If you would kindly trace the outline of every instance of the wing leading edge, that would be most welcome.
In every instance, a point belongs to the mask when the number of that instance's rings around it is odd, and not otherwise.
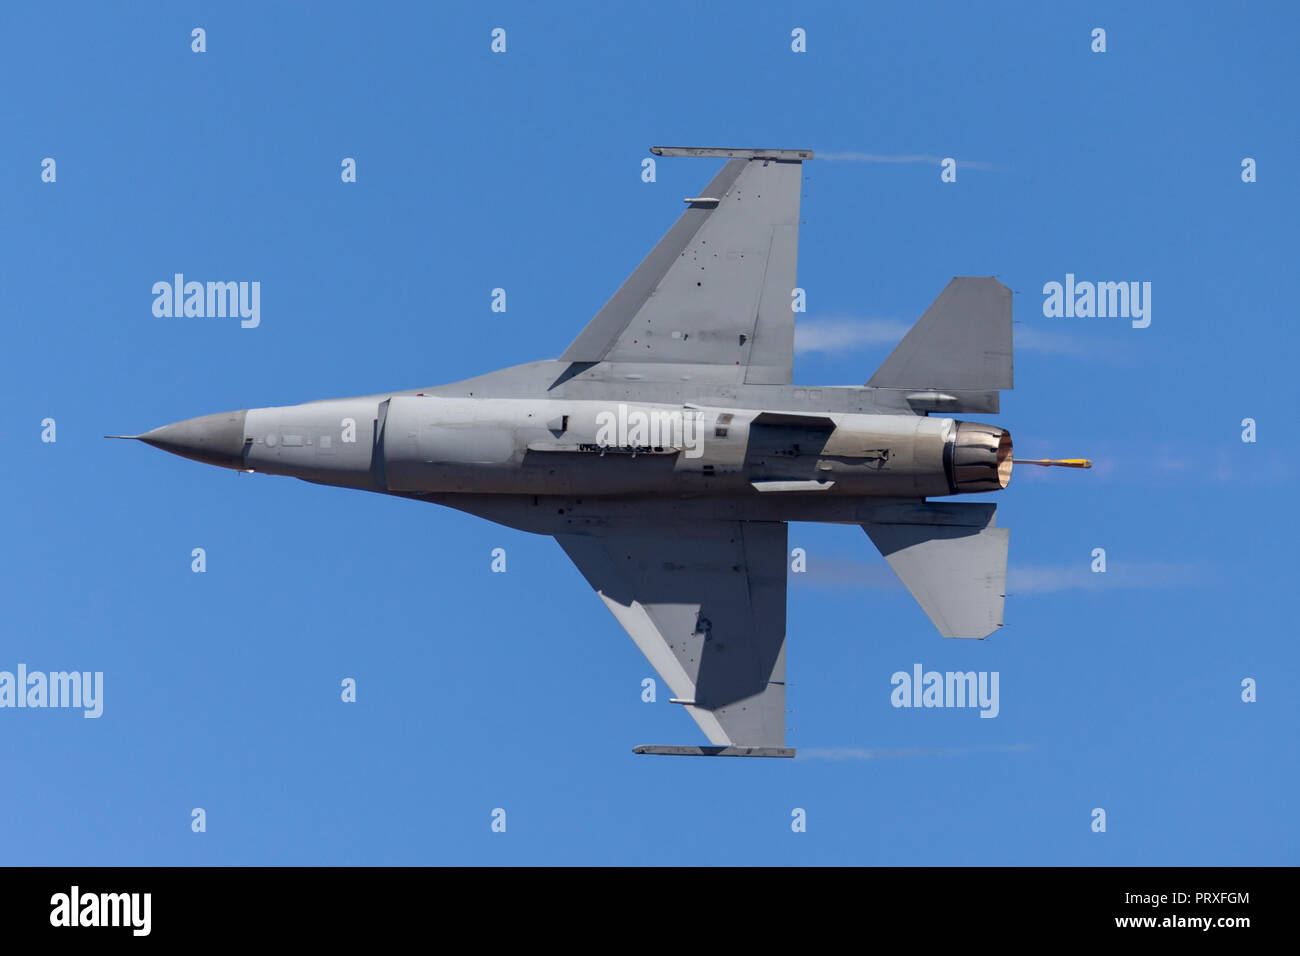
[[[663,156],[684,155],[730,157],[719,173],[699,195],[686,199],[689,207],[560,358],[571,363],[635,363],[733,367],[737,384],[787,384],[791,383],[794,321],[791,298],[795,287],[802,162],[813,158],[808,150],[742,150],[657,147],[651,151]]]
[[[713,748],[641,748],[639,752],[720,755],[793,756],[793,749],[784,747],[785,721],[786,524],[778,522],[710,521],[679,526],[636,525],[592,530],[592,534],[558,534],[557,540],[673,692],[675,702],[681,703],[707,736]]]

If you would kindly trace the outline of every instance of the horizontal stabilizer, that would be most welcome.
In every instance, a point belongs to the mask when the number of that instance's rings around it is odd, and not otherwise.
[[[866,386],[932,391],[944,397],[954,390],[1012,389],[1013,385],[1012,326],[1012,291],[993,277],[954,277],[870,379]]]
[[[983,639],[1002,626],[1009,536],[1008,530],[995,527],[996,507],[983,503],[968,504],[942,503],[946,521],[955,509],[969,508],[971,521],[965,524],[934,524],[924,519],[925,504],[913,509],[919,522],[902,521],[897,523],[867,523],[862,526],[943,637]]]

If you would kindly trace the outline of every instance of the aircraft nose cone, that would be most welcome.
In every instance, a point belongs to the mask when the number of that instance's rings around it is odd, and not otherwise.
[[[244,428],[247,410],[240,410],[197,417],[157,428],[136,437],[141,441],[168,452],[207,464],[238,468],[243,466]]]

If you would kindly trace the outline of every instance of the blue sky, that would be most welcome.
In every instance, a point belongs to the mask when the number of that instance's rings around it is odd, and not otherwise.
[[[6,5],[0,13],[4,335],[0,669],[103,671],[104,713],[1,709],[0,864],[1296,864],[1298,853],[1294,566],[1295,316],[1295,6],[988,4],[351,5],[201,3]],[[655,184],[640,181],[641,162],[653,144],[804,146],[823,154],[957,158],[958,182],[941,184],[937,163],[818,159],[805,167],[799,282],[809,292],[796,383],[861,385],[952,275],[997,275],[1016,291],[1017,376],[999,417],[1023,455],[1094,458],[1092,472],[1020,470],[997,502],[1012,542],[1005,628],[985,643],[941,640],[858,528],[795,525],[790,542],[809,551],[809,573],[791,576],[788,627],[792,762],[635,757],[633,744],[700,742],[696,726],[669,703],[640,701],[649,666],[553,542],[429,505],[214,469],[102,437],[212,412],[436,384],[560,353],[718,168],[715,160],[661,159]],[[174,274],[261,281],[261,324],[153,317],[150,287]],[[890,675],[914,666],[1000,673],[1000,713],[892,708]],[[1065,278],[1152,283],[1152,321],[1044,318],[1042,286]],[[489,573],[492,548],[507,548],[508,573]],[[491,288],[508,289],[508,312],[489,311]],[[341,678],[358,680],[358,702],[339,701]],[[358,182],[340,183],[342,157],[357,159]],[[507,53],[489,52],[491,28],[507,30]],[[207,29],[207,53],[190,52],[193,27]],[[206,548],[207,573],[190,572],[192,548]],[[1107,29],[1107,52],[1090,52],[1092,28]],[[1096,547],[1107,549],[1106,575],[1088,571]],[[1257,160],[1258,182],[1241,182],[1242,158]],[[205,808],[207,833],[190,832],[192,808]],[[807,30],[807,53],[790,51],[793,28]],[[1258,681],[1258,702],[1241,701],[1242,679]],[[807,811],[807,833],[791,832],[792,809]],[[42,419],[56,419],[57,442],[41,442]],[[507,832],[490,832],[495,807],[507,810]],[[41,182],[43,158],[56,159],[57,181]],[[1245,417],[1257,420],[1257,442],[1240,440]]]

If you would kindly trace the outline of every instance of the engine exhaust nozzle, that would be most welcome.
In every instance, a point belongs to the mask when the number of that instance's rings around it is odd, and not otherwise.
[[[969,493],[1002,490],[1008,486],[1013,468],[1013,447],[1010,433],[1001,428],[984,424],[958,421],[953,441],[949,466],[949,481],[957,493]]]

